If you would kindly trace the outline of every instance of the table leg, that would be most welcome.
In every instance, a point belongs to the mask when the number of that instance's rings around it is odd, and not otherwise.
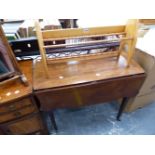
[[[126,97],[124,97],[120,106],[119,111],[117,115],[117,120],[120,121],[120,118],[127,104],[128,100],[128,98]]]
[[[55,130],[57,131],[58,129],[55,119],[54,112],[52,111],[49,112],[50,119],[52,123]]]
[[[45,127],[45,131],[44,134],[46,135],[50,134],[49,129],[48,131],[47,118],[48,114],[46,112],[42,111],[40,112],[42,117],[43,123]]]

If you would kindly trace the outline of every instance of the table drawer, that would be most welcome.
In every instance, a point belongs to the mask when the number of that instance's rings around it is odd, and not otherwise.
[[[5,114],[1,114],[0,117],[0,123],[6,122],[14,119],[17,119],[28,114],[30,114],[36,111],[37,111],[37,110],[36,106],[32,105],[28,106],[22,109],[12,112]]]
[[[10,112],[15,111],[26,106],[33,104],[30,98],[26,98],[22,99],[18,101],[16,101],[7,105],[7,106],[0,107],[0,114],[2,114]]]

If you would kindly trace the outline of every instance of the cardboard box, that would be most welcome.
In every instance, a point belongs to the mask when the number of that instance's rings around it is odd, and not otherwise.
[[[155,29],[153,28],[149,30],[149,31],[143,38],[139,38],[137,42],[137,49],[135,53],[135,59],[144,69],[147,74],[147,77],[138,95],[138,96],[150,93],[154,91],[155,91],[155,42],[154,44],[155,36]]]
[[[125,110],[127,112],[131,112],[140,108],[142,108],[147,105],[148,105],[153,101],[155,101],[155,57],[149,54],[148,53],[138,49],[137,48],[135,54],[134,58],[140,65],[145,71],[147,75],[147,76],[140,90],[139,91],[138,95],[136,97],[132,98],[128,101],[128,105]],[[121,103],[121,100],[119,100],[119,103]]]
[[[154,91],[155,91],[155,57],[146,52],[142,51],[143,50],[136,49],[135,55],[134,58],[140,65],[145,71],[147,75],[147,76],[144,83],[143,84],[139,92],[138,96],[139,96],[150,93]]]
[[[145,107],[145,106],[150,104],[154,102],[152,101],[155,101],[155,92],[154,92],[140,96],[138,96],[134,98],[129,99],[128,104],[125,110],[125,112],[131,112],[137,110],[137,109]]]
[[[130,112],[138,109],[150,104],[151,102],[155,101],[155,43],[153,42],[155,39],[155,29],[151,29],[153,30],[149,30],[149,32],[143,37],[145,38],[139,38],[137,44],[137,48],[135,52],[134,58],[146,72],[147,76],[137,96],[133,98],[132,98],[128,101],[128,105],[125,110],[126,112]],[[119,102],[120,104],[120,99]]]

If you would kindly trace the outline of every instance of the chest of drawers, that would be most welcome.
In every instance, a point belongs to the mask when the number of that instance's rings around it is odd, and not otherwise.
[[[45,128],[43,123],[42,118],[37,105],[37,101],[35,99],[33,95],[32,88],[32,61],[21,61],[19,63],[22,70],[25,74],[27,77],[29,82],[29,86],[26,87],[19,82],[19,81],[8,84],[0,87],[1,91],[0,92],[0,129],[2,132],[2,134],[20,135],[21,134],[44,134],[45,132]]]

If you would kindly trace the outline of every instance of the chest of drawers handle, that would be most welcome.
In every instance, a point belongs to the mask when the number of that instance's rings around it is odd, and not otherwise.
[[[8,107],[10,111],[12,111],[16,109],[16,106],[15,105],[11,105]]]
[[[18,111],[14,113],[15,118],[16,117],[20,117],[21,115],[22,114]]]

